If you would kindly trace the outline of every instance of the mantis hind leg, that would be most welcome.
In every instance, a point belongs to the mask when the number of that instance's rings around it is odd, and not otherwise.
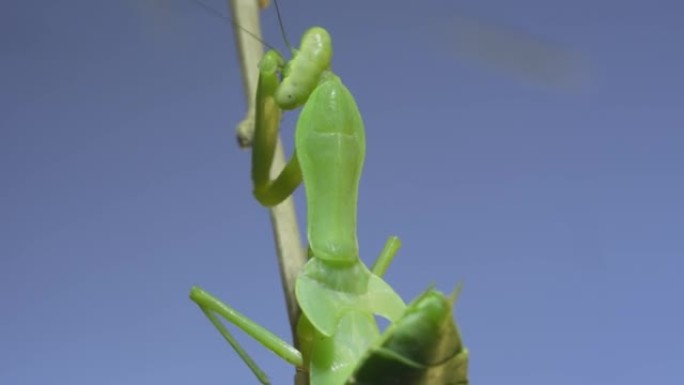
[[[281,109],[276,102],[274,95],[280,83],[278,73],[284,65],[284,59],[275,51],[270,51],[265,54],[260,63],[260,72],[256,97],[255,127],[252,152],[252,178],[254,186],[254,197],[263,205],[269,207],[277,205],[291,195],[302,181],[301,171],[295,153],[282,171],[275,179],[271,180],[271,169],[278,138],[279,129],[282,113]]]
[[[216,316],[213,312],[201,306],[200,307],[203,312],[209,319],[212,324],[216,327],[219,332],[237,353],[258,379],[261,384],[266,385],[270,384],[268,377],[265,373],[251,357],[242,347]]]
[[[233,348],[243,361],[252,371],[261,383],[265,385],[271,384],[268,377],[241,346],[219,319],[216,317],[219,315],[242,330],[260,343],[265,347],[292,365],[299,367],[303,366],[303,361],[301,353],[285,341],[248,318],[231,307],[222,302],[209,293],[198,287],[194,286],[191,290],[190,297],[201,309],[220,333]]]
[[[393,261],[396,254],[401,246],[401,242],[398,237],[394,236],[390,236],[385,245],[378,258],[372,267],[371,272],[379,277],[383,277],[391,262]]]

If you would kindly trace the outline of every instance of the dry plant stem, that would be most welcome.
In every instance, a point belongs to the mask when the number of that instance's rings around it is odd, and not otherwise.
[[[306,253],[301,241],[293,198],[289,197],[280,204],[270,209],[270,214],[278,258],[282,282],[293,339],[296,345],[296,327],[300,312],[294,293],[295,282],[299,272],[306,261]],[[234,25],[233,29],[240,59],[246,100],[249,107],[246,118],[238,126],[237,133],[239,142],[242,147],[246,147],[250,144],[254,129],[255,103],[258,74],[258,64],[263,54],[262,43]],[[228,0],[235,22],[245,29],[260,37],[261,33],[259,14],[260,9],[268,5],[268,1],[262,0]],[[286,162],[281,140],[278,138],[270,176],[274,179],[284,167]]]

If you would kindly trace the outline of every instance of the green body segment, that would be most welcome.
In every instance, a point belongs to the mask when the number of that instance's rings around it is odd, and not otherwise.
[[[309,100],[301,111],[295,135],[298,161],[302,171],[307,200],[307,230],[309,245],[315,257],[340,266],[348,266],[356,262],[359,256],[357,237],[357,202],[359,183],[365,156],[365,132],[362,118],[355,101],[350,92],[334,74],[326,72],[318,86],[310,96]]]
[[[371,313],[355,310],[344,313],[338,320],[335,334],[328,336],[319,335],[317,343],[313,347],[309,368],[311,385],[319,384],[326,385],[344,385],[350,377],[360,359],[371,344],[381,336],[376,322]]]
[[[297,279],[295,290],[298,302],[304,315],[323,341],[347,341],[354,338],[345,335],[344,327],[357,331],[368,330],[367,319],[377,329],[373,315],[380,315],[392,321],[400,316],[405,307],[404,302],[389,285],[369,270],[359,258],[357,235],[357,202],[359,183],[365,157],[365,132],[362,118],[354,98],[338,77],[330,72],[324,72],[318,85],[301,111],[295,134],[295,140],[298,162],[302,172],[307,201],[307,235],[313,258],[307,263]],[[326,376],[334,376],[338,380],[321,384],[342,385],[365,349],[363,345],[351,350],[345,356],[347,367],[339,363],[327,368]],[[373,339],[374,333],[358,339],[364,344]],[[321,376],[312,368],[312,378]]]
[[[307,201],[307,235],[313,258],[306,264],[296,283],[296,295],[304,316],[302,322],[312,328],[313,341],[310,356],[304,356],[305,362],[309,361],[310,379],[312,384],[333,385],[344,385],[370,343],[380,336],[374,315],[378,314],[392,320],[399,317],[406,306],[393,289],[380,278],[372,274],[359,258],[357,235],[357,202],[359,183],[365,156],[365,132],[362,118],[354,98],[338,77],[330,72],[324,72],[318,85],[311,94],[300,114],[295,134],[298,163],[301,168]]]

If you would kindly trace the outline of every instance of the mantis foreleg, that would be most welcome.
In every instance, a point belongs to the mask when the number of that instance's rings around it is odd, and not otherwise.
[[[269,207],[278,204],[293,193],[302,180],[301,172],[295,153],[276,179],[271,180],[270,175],[278,134],[282,112],[275,99],[275,94],[280,84],[277,72],[285,65],[282,56],[275,51],[268,51],[260,62],[260,73],[257,90],[255,128],[252,152],[252,178],[254,186],[254,196],[261,204]]]

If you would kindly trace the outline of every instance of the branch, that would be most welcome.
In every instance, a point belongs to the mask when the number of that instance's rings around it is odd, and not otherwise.
[[[258,64],[263,54],[262,43],[245,31],[248,31],[260,38],[261,34],[259,15],[259,9],[268,6],[268,0],[228,0],[234,18],[233,29],[242,69],[245,96],[248,105],[248,109],[245,119],[237,125],[237,136],[239,145],[244,148],[249,146],[253,137],[256,107],[255,103],[258,78]],[[278,258],[281,277],[293,339],[296,347],[297,343],[296,327],[300,312],[294,293],[294,285],[298,274],[306,261],[306,253],[301,241],[293,199],[292,195],[280,204],[269,209]],[[286,163],[284,151],[280,137],[278,137],[271,173],[271,178],[275,178],[284,167]]]

